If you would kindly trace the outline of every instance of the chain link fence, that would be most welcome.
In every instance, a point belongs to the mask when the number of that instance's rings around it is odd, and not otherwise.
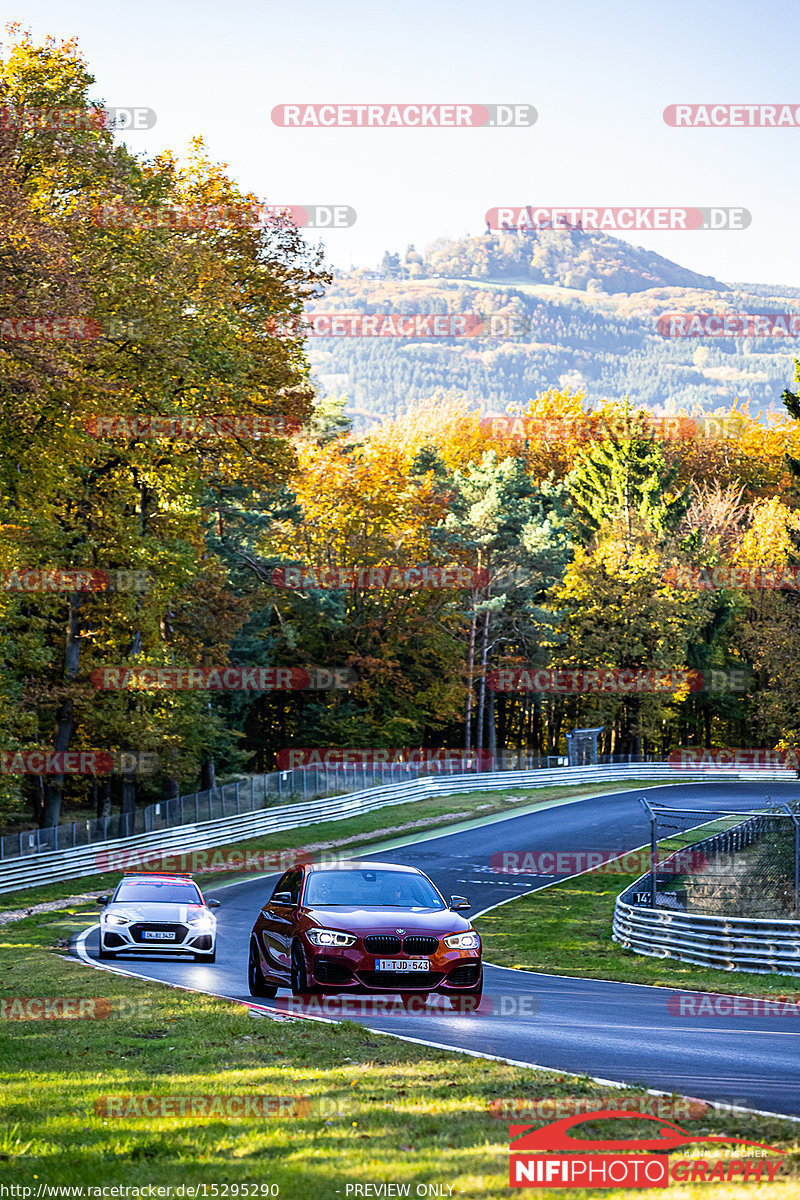
[[[770,806],[768,797],[764,809],[747,814],[700,809],[687,810],[641,802],[649,816],[651,829],[650,872],[630,898],[633,903],[654,908],[669,908],[691,914],[755,918],[789,918],[800,915],[800,800]]]

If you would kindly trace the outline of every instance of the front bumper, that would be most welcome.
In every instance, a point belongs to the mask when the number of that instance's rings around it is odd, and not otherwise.
[[[118,953],[214,953],[216,938],[216,928],[195,929],[191,924],[141,921],[126,925],[100,925],[100,945],[103,950]],[[149,938],[144,935],[148,933],[174,933],[174,938]]]
[[[391,954],[392,958],[427,958],[429,968],[423,972],[397,971],[379,971],[375,969],[377,958],[382,957],[357,946],[340,949],[313,947],[303,939],[308,984],[322,992],[385,993],[409,992],[455,994],[469,994],[482,984],[482,958],[480,950],[450,950],[442,947],[431,955]]]

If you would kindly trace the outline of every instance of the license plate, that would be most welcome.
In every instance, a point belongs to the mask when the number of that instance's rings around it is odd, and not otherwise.
[[[175,940],[176,936],[176,932],[156,931],[143,931],[142,935],[145,940]]]
[[[406,971],[410,972],[425,971],[429,969],[429,960],[425,959],[377,959],[375,965],[375,971]]]

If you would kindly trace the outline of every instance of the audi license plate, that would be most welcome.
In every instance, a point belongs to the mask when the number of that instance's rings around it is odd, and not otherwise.
[[[429,960],[425,959],[377,959],[375,965],[375,971],[392,971],[423,972],[429,969]]]
[[[143,931],[142,935],[145,940],[175,940],[176,936],[176,932],[158,931]]]

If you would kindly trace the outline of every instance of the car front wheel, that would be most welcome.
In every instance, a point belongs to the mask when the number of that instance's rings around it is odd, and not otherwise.
[[[302,951],[299,945],[295,943],[292,948],[291,965],[291,985],[292,993],[297,996],[308,995],[313,991],[309,986],[304,958]]]

